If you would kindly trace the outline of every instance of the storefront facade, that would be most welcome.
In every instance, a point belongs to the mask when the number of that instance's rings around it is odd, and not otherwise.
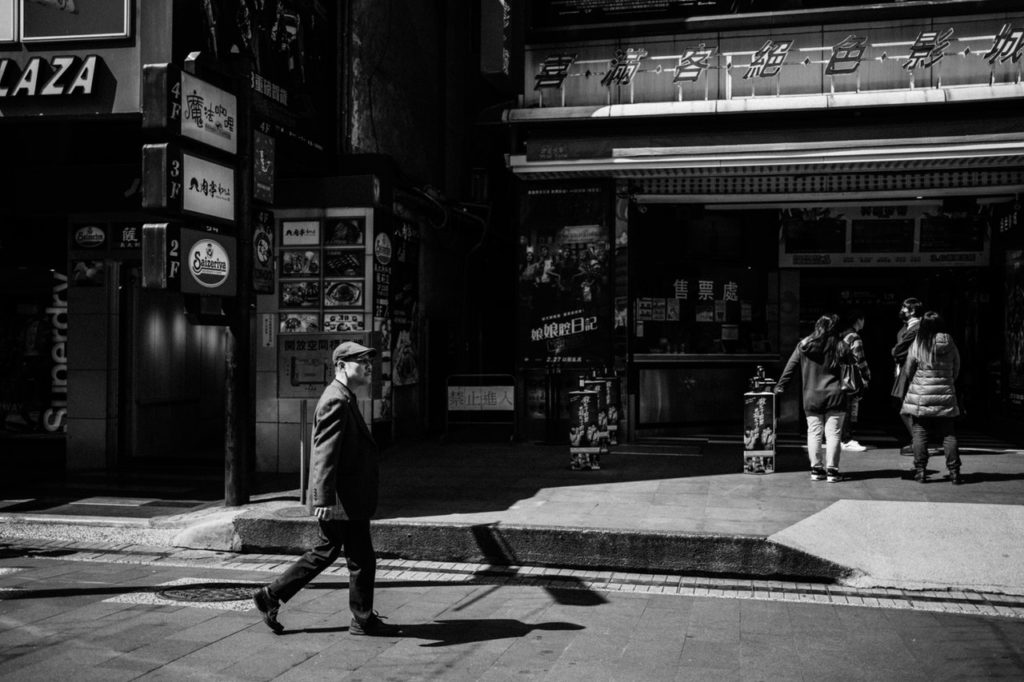
[[[1005,2],[972,4],[908,3],[853,12],[813,9],[754,14],[735,9],[699,17],[681,8],[620,11],[534,12],[528,21],[523,106],[504,112],[517,140],[507,163],[522,183],[520,206],[520,301],[560,295],[562,317],[576,310],[566,282],[587,281],[588,274],[561,244],[584,232],[600,238],[598,286],[608,296],[587,330],[563,324],[549,339],[537,334],[525,302],[519,319],[528,435],[541,438],[562,428],[565,390],[594,365],[616,371],[624,386],[626,433],[635,438],[738,431],[741,395],[759,364],[776,376],[796,343],[820,313],[860,309],[866,314],[865,342],[876,377],[863,418],[881,425],[891,417],[887,396],[899,301],[914,295],[945,316],[965,358],[962,389],[969,419],[1010,424],[1021,415],[1019,341],[1014,336],[1021,239],[1019,193],[1024,185],[1024,128],[1017,113],[1024,97],[1021,81],[1024,15],[1006,11]],[[580,211],[571,198],[580,186],[591,188],[603,212],[596,218]],[[783,424],[798,424],[798,399],[788,394],[779,411]],[[565,196],[537,217],[535,196]],[[604,331],[596,346],[582,335]],[[529,344],[545,343],[546,358]]]
[[[230,271],[236,289],[276,291],[275,265],[235,282],[238,252],[220,254],[220,243],[235,240],[252,248],[252,233],[272,232],[275,175],[299,167],[314,173],[326,165],[336,82],[335,35],[335,17],[317,2],[285,2],[285,12],[251,13],[241,19],[233,2],[186,4],[160,0],[111,2],[94,11],[73,4],[6,0],[0,4],[0,140],[6,152],[0,194],[0,271],[4,283],[3,322],[4,453],[13,468],[91,470],[189,464],[223,468],[225,455],[226,354],[229,338],[224,322],[186,314],[188,290],[177,282],[157,286],[143,265],[144,226],[158,223],[218,236],[217,264]],[[167,65],[180,71],[190,53],[198,53],[201,76],[232,92],[232,106],[200,99],[211,91],[176,93],[182,103],[176,114],[223,141],[232,140],[231,150],[147,124],[143,113],[155,105],[143,77],[146,65]],[[144,146],[174,144],[203,162],[183,188],[184,209],[160,205],[152,193],[154,170],[144,160]],[[251,127],[242,132],[229,63],[233,57],[254,65],[247,81]],[[253,136],[255,149],[243,158],[255,167],[242,171],[240,136]],[[205,214],[204,200],[228,207]],[[252,416],[243,413],[244,429],[253,430]],[[246,213],[234,210],[247,192]]]

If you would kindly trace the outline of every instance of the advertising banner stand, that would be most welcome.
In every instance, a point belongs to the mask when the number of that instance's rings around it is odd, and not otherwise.
[[[756,376],[750,380],[750,390],[744,394],[743,437],[744,448],[743,459],[743,473],[766,474],[775,472],[776,437],[776,402],[773,388],[776,382],[765,377],[764,368],[758,365]]]
[[[598,434],[598,410],[599,394],[595,391],[584,390],[569,392],[569,421],[570,467],[573,471],[584,470],[600,470],[601,438]]]
[[[606,381],[602,378],[596,378],[592,379],[585,379],[581,382],[583,390],[587,391],[591,391],[597,394],[597,427],[596,436],[600,454],[607,454],[609,451],[609,442],[610,438],[609,423],[607,415],[608,401],[608,391]]]

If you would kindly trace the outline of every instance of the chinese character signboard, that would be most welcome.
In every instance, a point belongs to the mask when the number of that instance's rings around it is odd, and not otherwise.
[[[551,106],[595,106],[736,99],[797,96],[842,94],[855,100],[894,90],[978,86],[977,98],[986,97],[982,88],[1019,83],[1024,75],[1024,14],[1004,14],[997,16],[938,17],[912,21],[782,27],[753,31],[639,37],[613,44],[605,41],[551,42],[550,37],[526,48],[524,70],[525,108]],[[592,6],[576,14],[581,17],[593,11]],[[707,112],[700,105],[694,111]]]
[[[597,185],[529,189],[526,193],[520,233],[518,310],[520,335],[519,344],[521,361],[533,363],[606,364],[610,359],[613,318],[610,279],[611,246],[609,225],[612,219],[610,193]]]
[[[183,152],[172,145],[165,143],[143,145],[143,208],[163,210],[171,214],[189,215],[233,222],[235,215],[235,179],[232,167],[189,153]]]
[[[254,130],[253,135],[253,195],[255,199],[271,204],[274,200],[274,190],[276,154],[275,137]]]
[[[145,65],[143,73],[143,128],[164,130],[173,135],[178,135],[228,153],[235,153],[237,149],[237,103],[234,95],[188,73],[184,73],[172,65],[163,64],[159,65]]]

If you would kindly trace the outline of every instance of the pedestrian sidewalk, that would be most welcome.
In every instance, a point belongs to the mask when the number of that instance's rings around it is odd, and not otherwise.
[[[962,449],[965,484],[953,487],[944,477],[942,457],[930,460],[931,481],[923,485],[901,477],[911,462],[892,445],[843,455],[842,468],[847,480],[834,484],[808,480],[806,457],[795,438],[782,442],[775,474],[742,474],[740,441],[691,441],[653,445],[620,445],[603,458],[601,471],[570,471],[567,448],[526,444],[415,443],[393,447],[383,454],[381,503],[373,534],[380,555],[428,560],[754,576],[778,576],[903,589],[968,589],[1024,595],[1024,463],[1024,452],[1003,443],[965,437]],[[11,500],[0,503],[0,536],[123,542],[251,552],[297,552],[314,540],[317,528],[298,501],[298,474],[273,480],[243,508],[225,508],[220,500],[188,500],[192,508],[172,508],[158,495],[131,498],[138,504],[104,516],[87,513],[90,506],[65,503],[62,508]],[[107,491],[98,503],[116,499],[116,491]]]

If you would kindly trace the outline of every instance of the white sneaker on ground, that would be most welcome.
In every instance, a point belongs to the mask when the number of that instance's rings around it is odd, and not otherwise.
[[[865,451],[867,448],[859,443],[858,441],[851,439],[850,441],[844,442],[841,444],[842,450],[855,451]]]

